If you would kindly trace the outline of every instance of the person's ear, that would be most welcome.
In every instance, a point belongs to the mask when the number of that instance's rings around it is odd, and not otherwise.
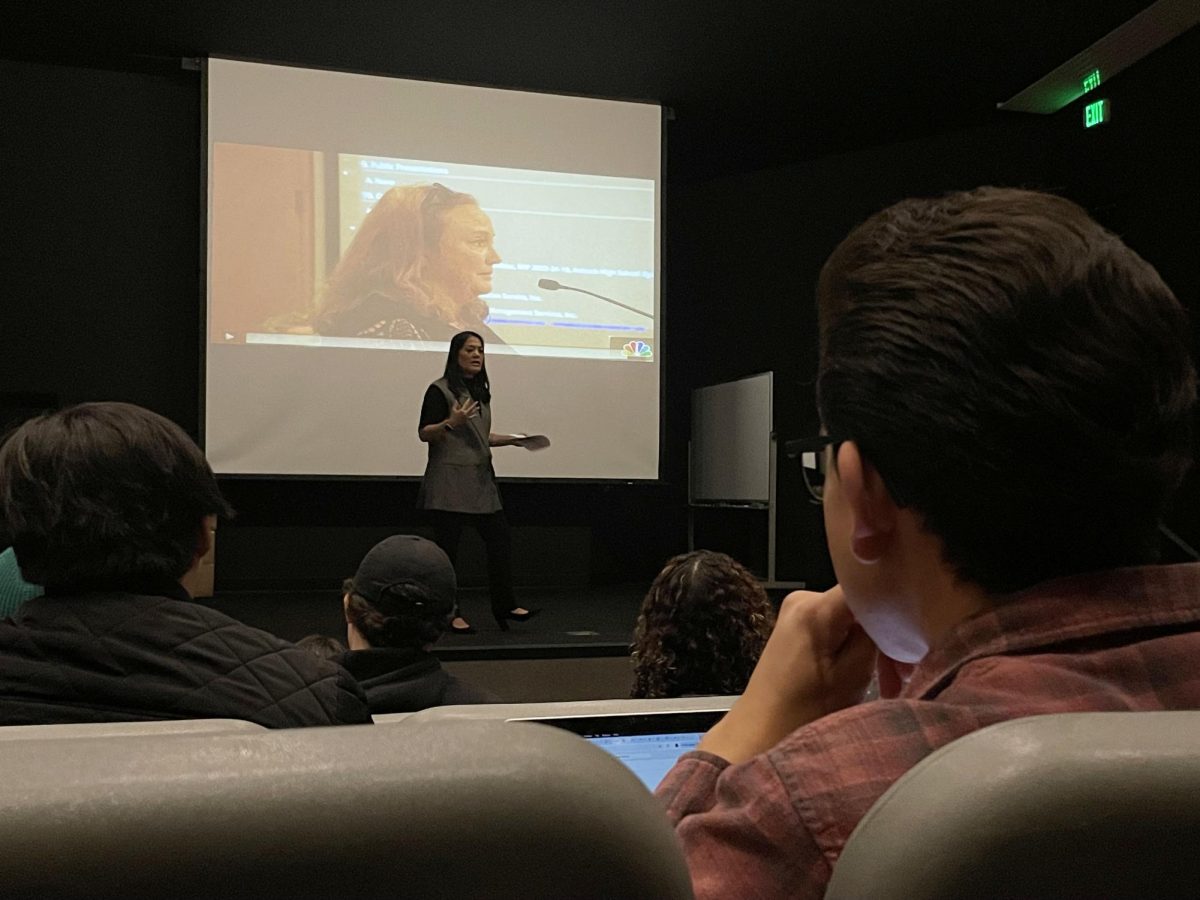
[[[860,564],[873,564],[883,558],[893,545],[897,529],[898,510],[881,476],[871,463],[863,458],[854,442],[848,441],[841,444],[837,454],[837,474],[840,490],[852,518],[851,551]]]
[[[212,549],[217,523],[217,515],[208,515],[203,517],[198,528],[196,548],[194,559],[194,563],[206,556]]]
[[[348,592],[343,594],[343,612],[346,623],[350,622],[348,610],[351,598],[351,594]]]
[[[209,515],[202,518],[196,527],[194,554],[188,569],[180,576],[179,581],[184,590],[191,596],[196,596],[200,586],[198,582],[198,574],[202,567],[202,561],[212,549],[215,538],[215,531],[217,523],[217,515]]]

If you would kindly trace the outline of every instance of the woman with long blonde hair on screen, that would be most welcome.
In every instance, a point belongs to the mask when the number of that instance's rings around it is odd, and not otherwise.
[[[435,183],[397,186],[387,191],[363,219],[354,237],[323,289],[314,318],[314,329],[319,335],[443,341],[466,329],[477,331],[490,342],[503,342],[484,322],[489,310],[479,295],[491,292],[493,266],[502,259],[495,250],[493,224],[472,196]]]

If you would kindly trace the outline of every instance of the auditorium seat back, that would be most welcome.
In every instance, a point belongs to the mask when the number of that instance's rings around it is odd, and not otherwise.
[[[147,735],[0,741],[0,847],[0,884],[8,896],[117,898],[304,897],[690,897],[687,869],[658,803],[618,761],[571,734],[536,724],[409,721],[392,725],[197,735]]]
[[[728,711],[737,696],[713,696],[664,699],[617,699],[505,704],[489,704],[433,707],[413,713],[375,716],[376,723],[386,723],[404,718],[411,722],[439,721],[469,719],[532,719],[562,717],[634,715],[643,713]]]
[[[268,729],[255,723],[233,719],[191,719],[187,720],[160,720],[156,721],[37,725],[20,725],[0,726],[0,741],[11,740],[40,740],[61,738],[108,737],[177,734],[181,735],[210,734],[237,732],[262,732]]]
[[[1010,721],[982,729],[935,752],[907,773],[874,805],[855,830],[834,869],[826,900],[948,900],[965,897],[1079,898],[1195,898],[1200,881],[1200,712],[1065,713]]]

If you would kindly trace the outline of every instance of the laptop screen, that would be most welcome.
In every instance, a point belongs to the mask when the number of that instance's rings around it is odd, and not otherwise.
[[[696,747],[706,731],[724,714],[723,710],[695,712],[673,712],[535,719],[531,720],[569,730],[608,752],[625,764],[652,792],[681,755]]]
[[[593,736],[587,738],[590,742],[612,754],[634,772],[652,792],[681,754],[696,748],[704,732],[685,732],[644,735],[606,736]]]

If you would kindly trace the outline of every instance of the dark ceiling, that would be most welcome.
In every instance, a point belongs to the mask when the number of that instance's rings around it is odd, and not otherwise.
[[[178,72],[178,57],[212,54],[448,81],[662,102],[677,116],[669,132],[671,175],[685,178],[748,170],[915,135],[984,122],[994,115],[995,102],[1005,100],[1150,4],[1145,0],[803,0],[790,3],[713,0],[425,0],[224,0],[93,2],[7,4],[0,25],[0,57],[121,69]]]

